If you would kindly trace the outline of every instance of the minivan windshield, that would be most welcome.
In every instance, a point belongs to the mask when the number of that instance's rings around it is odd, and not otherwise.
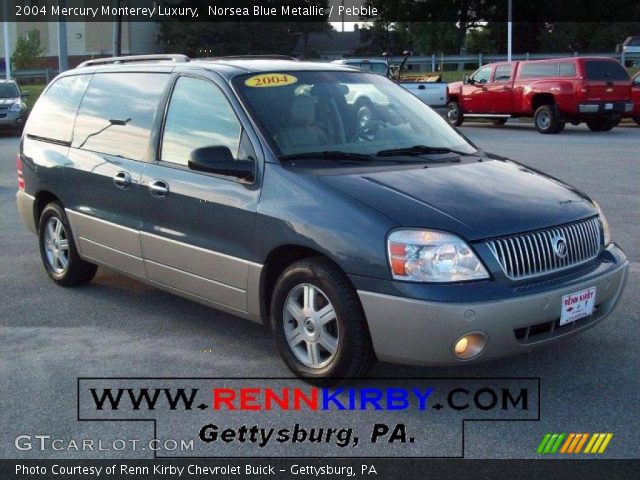
[[[413,95],[383,76],[364,72],[314,71],[290,71],[236,76],[233,80],[233,85],[277,155],[290,157],[298,154],[325,153],[324,158],[331,158],[330,152],[350,153],[378,158],[389,150],[410,149],[420,146],[423,152],[455,151],[464,154],[475,153],[476,149],[438,114]],[[399,155],[393,161],[413,160]]]
[[[19,97],[19,92],[16,84],[12,83],[0,83],[0,98],[6,99],[7,98],[14,98]]]

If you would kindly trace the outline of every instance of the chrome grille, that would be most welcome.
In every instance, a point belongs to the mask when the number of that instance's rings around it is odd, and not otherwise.
[[[601,249],[601,230],[598,218],[594,218],[576,223],[538,231],[488,241],[487,245],[500,264],[502,269],[507,277],[513,280],[519,280],[544,275],[582,264],[596,257]],[[559,238],[564,238],[567,251],[565,258],[561,258],[554,252],[554,243]]]

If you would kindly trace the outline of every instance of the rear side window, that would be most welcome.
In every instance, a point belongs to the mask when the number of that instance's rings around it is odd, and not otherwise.
[[[565,77],[574,77],[577,75],[575,63],[571,62],[561,62],[559,65],[559,75]]]
[[[227,146],[236,158],[239,150],[241,127],[240,123],[223,93],[218,87],[209,81],[187,77],[178,78],[172,95],[166,117],[162,145],[161,160],[187,166],[192,150],[207,146]]]
[[[57,79],[37,101],[29,117],[26,129],[26,134],[47,140],[69,144],[72,138],[72,132],[76,114],[91,75],[74,75]]]
[[[522,68],[520,74],[520,78],[536,78],[553,77],[559,75],[559,63],[553,62],[546,62],[544,63],[533,63],[525,64]]]
[[[142,160],[147,152],[153,120],[161,97],[169,80],[169,74],[155,73],[98,73],[93,76],[79,109],[73,137],[73,147],[135,160]]]
[[[586,77],[588,80],[601,81],[629,81],[630,78],[628,73],[624,67],[617,62],[609,61],[591,60],[585,62]]]
[[[512,66],[510,65],[500,65],[496,67],[494,75],[494,82],[506,82],[510,80],[511,76]]]

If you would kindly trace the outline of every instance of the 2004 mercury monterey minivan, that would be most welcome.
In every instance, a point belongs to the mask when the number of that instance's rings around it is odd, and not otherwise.
[[[182,296],[269,326],[286,364],[298,375],[317,379],[361,376],[375,359],[411,364],[460,364],[520,353],[591,328],[613,310],[623,288],[629,261],[611,240],[605,216],[589,197],[556,179],[512,161],[483,152],[411,94],[384,77],[337,64],[304,63],[280,58],[225,58],[199,61],[173,55],[93,60],[57,77],[41,96],[27,122],[17,161],[19,189],[16,200],[24,223],[38,236],[43,265],[56,284],[71,286],[90,282],[100,264]],[[369,115],[364,120],[346,98],[375,90]]]

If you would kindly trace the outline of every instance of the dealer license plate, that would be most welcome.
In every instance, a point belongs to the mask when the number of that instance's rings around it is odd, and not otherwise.
[[[562,297],[561,307],[560,326],[562,326],[588,316],[592,315],[594,310],[596,294],[596,287],[590,287],[590,288],[574,293],[569,294]]]
[[[613,108],[613,104],[611,103],[605,103],[605,109],[608,110],[612,110]]]

